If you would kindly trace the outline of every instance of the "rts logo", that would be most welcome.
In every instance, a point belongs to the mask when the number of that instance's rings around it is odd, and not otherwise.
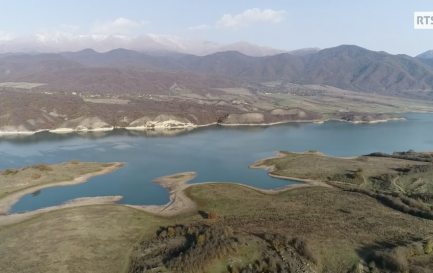
[[[414,15],[414,29],[433,29],[433,12],[415,12]]]

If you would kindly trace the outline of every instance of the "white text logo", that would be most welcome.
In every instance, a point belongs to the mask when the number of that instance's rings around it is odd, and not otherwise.
[[[433,29],[433,12],[415,12],[414,15],[414,28],[417,29]]]

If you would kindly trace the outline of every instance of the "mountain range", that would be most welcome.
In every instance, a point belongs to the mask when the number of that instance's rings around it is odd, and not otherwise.
[[[263,56],[251,56],[235,51],[224,51],[202,56],[181,53],[167,52],[159,54],[122,49],[113,50],[103,53],[88,49],[76,52],[33,54],[0,54],[0,82],[33,82],[46,84],[41,88],[51,91],[71,91],[105,93],[148,93],[169,92],[170,87],[176,84],[196,92],[209,92],[217,88],[259,85],[267,82],[326,85],[353,91],[416,98],[433,98],[433,55],[431,51],[415,57],[401,54],[395,55],[380,51],[373,51],[353,45],[343,45],[320,50],[309,49]]]
[[[257,45],[242,41],[227,44],[203,40],[188,39],[172,35],[147,34],[138,36],[133,38],[120,35],[97,35],[96,37],[92,35],[81,35],[77,36],[60,33],[54,37],[48,36],[34,37],[30,37],[19,39],[14,39],[7,41],[1,41],[0,46],[0,53],[15,52],[30,52],[49,53],[65,51],[78,51],[87,48],[92,48],[99,52],[109,51],[118,48],[122,48],[155,54],[163,54],[169,52],[174,52],[186,54],[190,54],[202,56],[224,51],[237,51],[250,56],[267,56],[285,52],[287,51]]]

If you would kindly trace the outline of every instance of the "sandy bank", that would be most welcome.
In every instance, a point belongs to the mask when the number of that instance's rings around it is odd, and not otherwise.
[[[332,120],[342,122],[346,122],[354,124],[373,124],[384,123],[392,121],[404,121],[407,119],[400,117],[393,117],[395,118],[381,119],[374,120],[368,121],[353,121],[341,119],[329,119]]]
[[[164,205],[145,205],[141,206],[137,205],[127,205],[127,206],[143,210],[150,213],[162,216],[173,216],[178,214],[190,212],[195,211],[197,207],[195,203],[191,199],[187,197],[184,190],[192,185],[186,183],[195,178],[197,174],[194,172],[184,172],[166,176],[155,179],[154,182],[160,185],[169,191],[170,197],[170,202]]]
[[[249,126],[251,127],[256,126],[260,127],[261,126],[269,126],[285,124],[296,123],[316,123],[325,122],[325,120],[317,119],[319,120],[287,120],[275,122],[267,123],[219,123],[218,125],[230,127],[238,127]]]
[[[197,204],[186,195],[185,190],[192,186],[199,186],[205,184],[227,184],[240,186],[265,194],[277,194],[288,190],[305,187],[316,186],[331,187],[327,184],[319,181],[280,176],[271,173],[267,173],[271,176],[282,179],[288,179],[303,182],[298,184],[289,184],[284,187],[276,189],[263,189],[239,183],[227,182],[205,182],[194,184],[188,184],[188,182],[195,178],[197,174],[194,172],[184,172],[171,175],[160,177],[153,181],[169,191],[170,197],[170,201],[164,205],[123,205],[125,206],[141,210],[158,216],[169,217],[186,213],[195,212],[197,209]],[[24,195],[46,187],[83,183],[92,176],[104,174],[113,171],[122,166],[121,162],[117,164],[99,172],[85,175],[69,181],[35,187],[8,196],[0,201],[0,207],[4,215],[0,215],[0,226],[19,222],[41,213],[52,211],[59,209],[80,206],[102,204],[113,204],[120,200],[121,196],[92,197],[75,199],[62,205],[45,208],[29,212],[6,215],[6,213],[17,200]],[[272,166],[263,165],[261,160],[251,165],[250,167],[271,170]],[[277,157],[285,156],[283,153],[279,153]]]
[[[203,182],[195,184],[186,184],[196,177],[196,172],[184,172],[158,178],[153,181],[168,190],[170,194],[170,201],[164,205],[126,205],[126,206],[138,209],[160,216],[168,217],[190,212],[193,212],[198,208],[194,201],[189,198],[185,193],[186,189],[193,186],[198,186],[206,184],[227,184],[240,186],[265,194],[277,194],[291,189],[314,186],[332,187],[327,184],[319,181],[280,176],[269,173],[270,176],[282,179],[299,181],[304,183],[294,184],[289,184],[286,186],[276,189],[263,189],[239,183],[225,182]],[[253,167],[254,163],[250,168],[268,168],[266,167]]]
[[[123,196],[102,196],[100,197],[87,197],[74,199],[65,203],[61,205],[44,208],[28,212],[6,215],[0,215],[0,226],[12,224],[17,223],[30,218],[39,214],[56,210],[75,207],[86,206],[90,205],[113,204],[121,200]]]
[[[72,180],[55,183],[51,183],[30,187],[13,193],[1,199],[0,200],[0,215],[6,215],[11,207],[23,196],[45,188],[56,186],[65,186],[83,183],[89,179],[95,176],[106,174],[114,171],[118,169],[123,166],[123,163],[117,162],[112,165],[105,168],[100,171],[86,174],[75,178]]]
[[[281,179],[292,180],[301,182],[302,183],[288,185],[282,189],[278,189],[277,192],[286,191],[284,190],[290,189],[306,187],[314,186],[333,187],[323,181],[308,179],[278,175],[274,173],[275,169],[275,166],[266,164],[265,161],[271,159],[275,159],[284,157],[286,155],[282,152],[278,152],[276,156],[266,158],[258,161],[250,165],[249,167],[255,169],[263,169],[267,171],[269,176]],[[318,152],[300,152],[296,154],[304,154],[308,153],[313,154],[320,156],[327,156],[322,153]],[[264,190],[258,189],[262,192]]]
[[[84,129],[68,128],[44,129],[32,131],[0,131],[0,136],[10,136],[31,135],[42,132],[48,132],[58,134],[65,134],[77,132],[79,133],[106,132],[112,131],[115,129],[123,129],[133,131],[151,131],[156,130],[160,131],[178,129],[193,130],[193,129],[218,125],[230,127],[252,127],[256,126],[259,127],[295,123],[309,123],[322,124],[328,121],[333,121],[346,122],[354,124],[372,124],[383,123],[391,121],[403,121],[407,119],[400,117],[395,117],[395,118],[371,120],[372,121],[354,121],[332,118],[326,119],[304,120],[285,120],[276,122],[266,123],[217,123],[217,122],[199,125],[190,123],[185,125],[165,126],[137,126],[115,127],[88,128]]]

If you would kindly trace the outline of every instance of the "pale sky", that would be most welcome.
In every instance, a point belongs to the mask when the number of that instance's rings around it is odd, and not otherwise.
[[[413,11],[433,11],[433,0],[368,0],[364,1],[334,0],[300,0],[296,1],[288,0],[177,0],[0,0],[0,50],[11,50],[15,47],[37,43],[56,50],[91,47],[96,40],[108,44],[116,38],[126,42],[118,42],[112,47],[130,43],[147,34],[168,39],[200,40],[221,43],[229,43],[244,41],[270,47],[286,50],[310,47],[326,48],[343,44],[354,44],[374,50],[381,50],[396,54],[400,53],[415,55],[433,48],[433,30],[413,30]]]

